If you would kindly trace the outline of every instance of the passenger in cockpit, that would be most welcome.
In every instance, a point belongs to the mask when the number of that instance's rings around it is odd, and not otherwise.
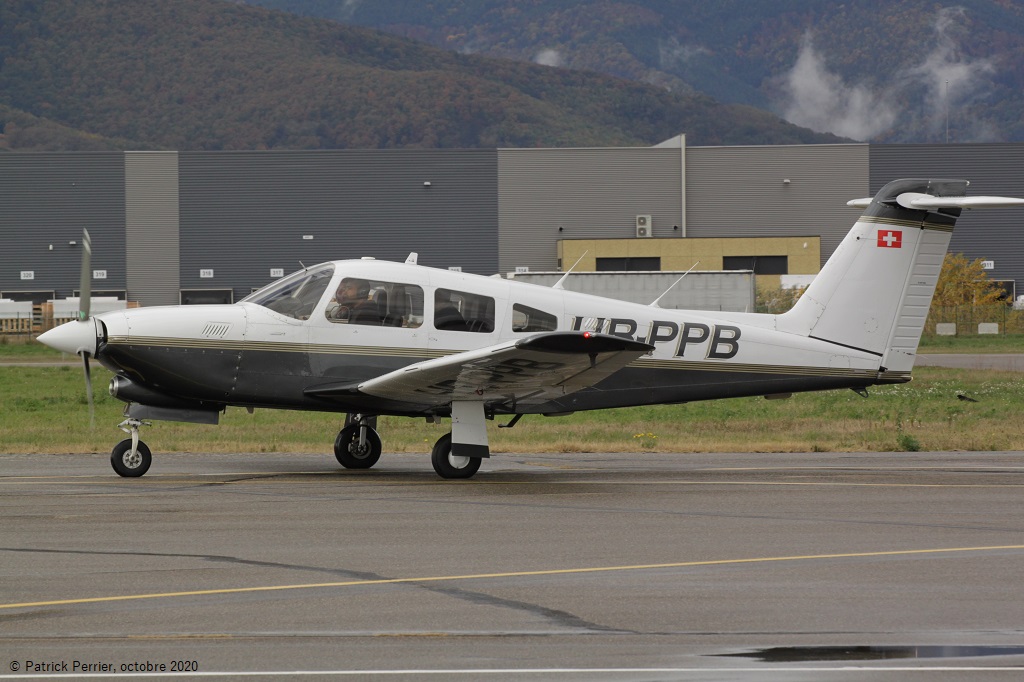
[[[370,284],[365,280],[353,278],[345,278],[339,285],[332,303],[327,308],[327,318],[333,321],[347,322],[355,324],[381,325],[380,311],[376,303],[369,298]]]

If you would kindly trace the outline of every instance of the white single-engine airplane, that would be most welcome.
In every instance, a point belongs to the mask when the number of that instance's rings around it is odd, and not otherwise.
[[[524,414],[562,414],[576,411],[747,396],[784,396],[796,392],[849,388],[864,394],[867,386],[908,382],[934,290],[956,219],[964,208],[1024,205],[1024,199],[965,196],[967,181],[909,179],[890,182],[874,198],[848,202],[866,210],[791,311],[779,315],[668,310],[552,288],[417,266],[413,255],[404,264],[366,259],[329,262],[300,270],[231,305],[152,307],[89,315],[88,250],[83,253],[82,318],[42,334],[38,340],[55,349],[83,356],[88,387],[90,356],[114,372],[109,394],[127,403],[121,428],[132,436],[115,445],[110,462],[120,476],[142,476],[151,464],[151,451],[139,438],[139,427],[152,419],[215,424],[226,406],[345,412],[348,417],[333,446],[343,467],[365,469],[377,463],[383,447],[375,428],[378,414],[452,420],[452,430],[437,441],[432,452],[432,467],[443,478],[471,478],[489,453],[485,420],[511,414],[510,427]]]

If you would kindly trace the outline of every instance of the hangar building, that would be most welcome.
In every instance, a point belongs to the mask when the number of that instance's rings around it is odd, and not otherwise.
[[[93,290],[149,305],[237,300],[281,275],[323,260],[366,257],[400,261],[415,250],[421,264],[482,274],[565,269],[585,250],[580,270],[686,270],[699,259],[699,270],[752,270],[763,275],[814,274],[859,215],[844,202],[871,195],[890,180],[903,177],[962,177],[971,180],[971,193],[1024,197],[1024,144],[842,145],[687,147],[683,136],[650,148],[164,152],[0,153],[0,298],[44,300],[72,296],[78,289],[82,227],[92,234]],[[1020,238],[1021,211],[993,210],[966,214],[958,224],[950,250],[989,261],[991,278],[1009,283],[1024,279],[1024,239]]]

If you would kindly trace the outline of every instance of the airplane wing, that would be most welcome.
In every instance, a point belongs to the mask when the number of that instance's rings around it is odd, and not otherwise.
[[[417,363],[361,383],[355,387],[357,392],[388,399],[432,405],[443,405],[454,401],[499,402],[515,404],[536,404],[592,386],[653,349],[652,345],[618,337],[587,332],[551,332]]]

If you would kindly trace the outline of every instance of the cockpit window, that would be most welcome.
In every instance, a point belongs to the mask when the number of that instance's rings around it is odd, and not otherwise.
[[[309,318],[313,310],[326,291],[334,272],[334,266],[329,263],[296,272],[255,292],[242,300],[265,307],[282,315],[304,320]]]
[[[324,311],[328,320],[335,323],[413,328],[419,327],[423,321],[424,293],[421,287],[414,285],[344,276]]]

